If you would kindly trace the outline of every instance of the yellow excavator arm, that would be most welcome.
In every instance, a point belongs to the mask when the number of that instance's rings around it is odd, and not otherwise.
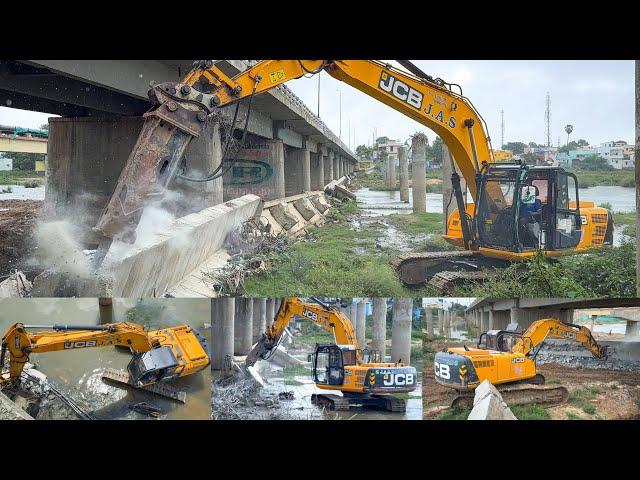
[[[245,365],[252,366],[260,359],[267,359],[277,346],[286,328],[293,317],[298,316],[312,322],[333,334],[337,345],[352,345],[355,349],[357,363],[361,361],[361,353],[353,327],[347,316],[335,308],[321,303],[306,302],[294,297],[284,298],[273,324],[268,327],[266,331],[249,353],[245,361]]]
[[[354,87],[436,132],[448,147],[474,199],[477,195],[476,180],[484,162],[492,162],[492,150],[485,123],[470,101],[460,93],[452,91],[455,85],[430,77],[408,62],[399,61],[414,72],[409,73],[382,61],[370,60],[263,60],[232,78],[224,74],[213,61],[198,61],[180,83],[169,82],[153,85],[148,95],[156,107],[145,115],[145,123],[136,144],[121,174],[113,194],[94,230],[105,236],[130,241],[134,239],[134,231],[148,197],[156,187],[166,187],[176,173],[179,162],[190,141],[201,133],[208,117],[215,109],[236,103],[243,99],[265,92],[291,80],[324,71],[333,77]],[[219,168],[208,177],[220,174]],[[465,238],[472,238],[468,232]]]
[[[148,384],[165,379],[195,373],[209,364],[206,342],[197,331],[186,325],[146,332],[143,327],[135,323],[123,322],[111,324],[92,326],[75,326],[61,325],[43,326],[37,325],[31,326],[17,323],[10,327],[2,339],[0,355],[0,383],[17,381],[32,353],[38,353],[109,346],[129,348],[134,357],[128,367],[133,382],[143,384]],[[3,371],[7,352],[9,365],[8,378]],[[34,333],[27,331],[31,328],[46,329]]]
[[[583,326],[561,322],[553,318],[548,318],[533,322],[512,347],[511,352],[527,355],[548,338],[560,339],[574,341],[579,343],[591,352],[595,358],[606,358],[607,354],[607,347],[599,345],[588,328]]]

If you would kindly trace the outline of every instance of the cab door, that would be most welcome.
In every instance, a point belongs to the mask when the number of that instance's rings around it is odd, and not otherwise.
[[[341,386],[344,382],[344,368],[342,352],[337,345],[317,345],[314,357],[314,364],[312,374],[314,382],[318,384]]]
[[[582,235],[579,202],[578,184],[576,176],[570,172],[558,171],[556,179],[555,192],[555,221],[552,226],[551,232],[552,238],[551,248],[557,250],[574,248],[579,244]]]

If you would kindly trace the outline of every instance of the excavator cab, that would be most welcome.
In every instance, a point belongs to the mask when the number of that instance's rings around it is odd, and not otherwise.
[[[178,377],[180,373],[179,363],[169,346],[161,346],[152,349],[144,353],[134,355],[127,367],[131,382],[137,386],[144,386],[163,381],[167,381]]]
[[[475,219],[475,227],[479,246],[517,252],[536,250],[564,250],[574,248],[579,244],[582,236],[577,180],[574,174],[565,171],[560,167],[528,166],[521,164],[486,164],[480,179],[477,213]]]
[[[316,384],[341,386],[344,382],[344,366],[357,365],[356,350],[354,346],[350,345],[322,344],[317,344],[312,359],[312,378]]]

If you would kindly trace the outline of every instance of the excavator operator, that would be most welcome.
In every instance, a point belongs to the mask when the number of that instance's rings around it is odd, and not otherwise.
[[[540,224],[541,220],[542,207],[542,203],[539,197],[539,192],[538,187],[532,185],[522,186],[521,200],[519,213],[520,223],[524,234],[522,240],[523,246],[533,248],[538,246],[541,228]]]

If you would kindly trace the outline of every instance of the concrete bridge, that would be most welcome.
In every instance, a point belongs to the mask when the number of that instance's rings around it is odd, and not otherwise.
[[[84,61],[56,60],[2,60],[0,64],[0,95],[6,106],[61,115],[50,119],[48,149],[46,202],[58,211],[69,212],[69,206],[80,206],[86,227],[93,226],[112,192],[121,170],[138,137],[143,122],[142,114],[151,107],[146,97],[150,82],[177,81],[189,70],[192,60],[116,60]],[[267,201],[322,188],[326,184],[356,170],[357,156],[285,86],[280,86],[253,99],[244,148],[233,153],[234,166],[222,177],[211,182],[195,184],[177,179],[173,184],[176,189],[193,193],[198,202],[190,206],[193,211],[250,193],[257,194]],[[205,176],[220,164],[226,135],[221,138],[221,130],[228,132],[235,106],[223,108],[199,138],[193,140],[185,155],[188,176]],[[252,65],[253,61],[223,60],[217,65],[228,75],[234,75]],[[243,130],[247,112],[246,100],[239,108],[237,127]],[[262,166],[262,171],[257,173],[256,165]]]
[[[556,298],[512,299],[497,300],[485,298],[477,300],[468,307],[465,313],[468,320],[482,332],[494,329],[505,329],[509,323],[517,323],[521,329],[525,329],[538,319],[553,317],[565,322],[572,322],[575,310],[615,311],[626,312],[620,318],[627,321],[625,338],[637,338],[640,333],[640,310],[634,307],[640,307],[640,299],[634,298],[617,298],[571,299]]]

